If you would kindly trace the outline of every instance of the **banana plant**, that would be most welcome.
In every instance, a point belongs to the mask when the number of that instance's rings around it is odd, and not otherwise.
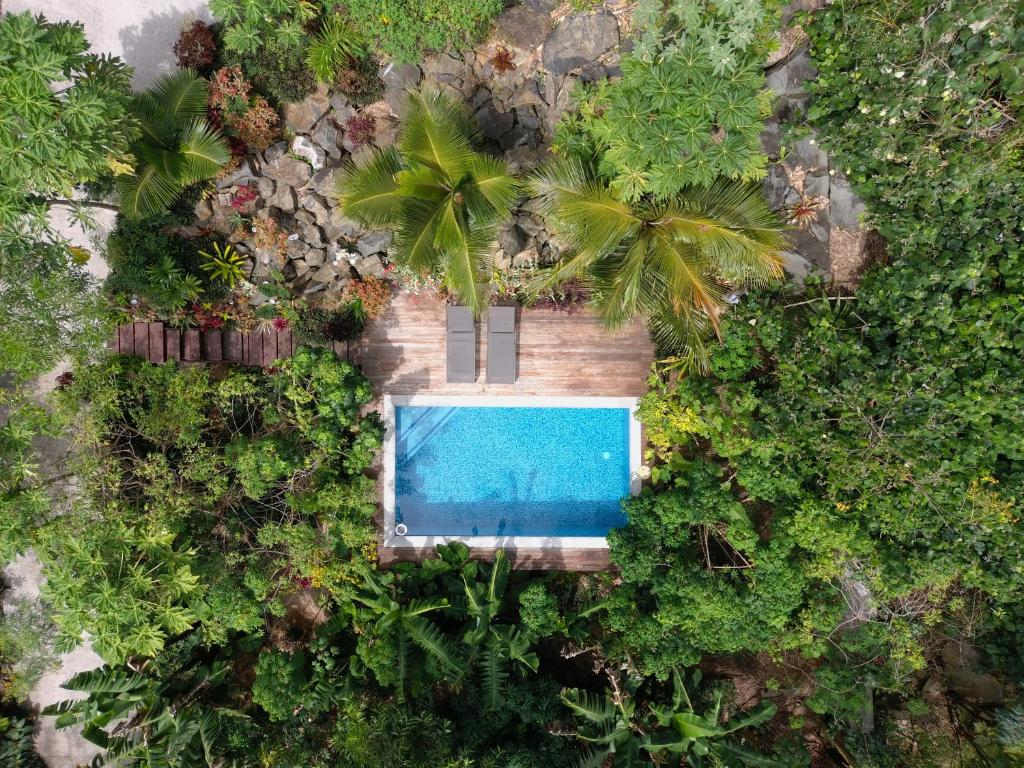
[[[748,713],[733,716],[728,723],[721,722],[721,693],[717,694],[711,709],[703,713],[696,712],[679,670],[673,670],[673,701],[670,706],[649,705],[655,722],[646,724],[638,715],[634,696],[639,686],[635,681],[624,681],[602,696],[570,688],[562,692],[561,699],[582,722],[577,731],[577,738],[592,745],[577,762],[577,768],[602,768],[609,764],[615,768],[630,768],[641,765],[650,765],[650,757],[659,765],[674,768],[707,768],[721,766],[728,768],[772,768],[777,762],[746,747],[740,742],[726,737],[761,724],[774,717],[777,708],[772,704],[764,704]],[[700,671],[695,671],[691,679],[695,688],[701,681]]]
[[[465,662],[459,655],[449,639],[426,615],[447,608],[450,604],[447,598],[417,598],[403,604],[395,599],[392,574],[383,574],[368,569],[364,574],[363,590],[354,596],[353,623],[358,633],[384,637],[393,632],[398,651],[397,658],[400,696],[404,693],[405,682],[408,678],[411,653],[410,641],[424,653],[428,662],[443,676],[457,681],[465,673]]]
[[[104,750],[94,762],[95,766],[145,765],[172,768],[223,768],[233,764],[226,755],[227,749],[222,733],[227,718],[245,718],[242,714],[232,710],[208,706],[198,700],[200,691],[211,689],[222,682],[229,669],[229,665],[218,663],[210,666],[198,666],[160,681],[132,671],[105,666],[78,674],[62,685],[65,689],[88,694],[86,698],[54,704],[44,709],[42,715],[56,717],[55,726],[61,729],[83,724],[82,736]]]
[[[644,748],[653,755],[676,755],[677,764],[701,768],[705,766],[753,766],[757,768],[772,768],[777,762],[725,737],[737,732],[760,725],[772,718],[777,710],[774,704],[765,703],[747,713],[733,715],[727,724],[721,722],[721,692],[717,692],[711,709],[701,714],[695,710],[681,674],[676,668],[673,672],[674,693],[671,707],[651,707],[659,726],[668,730],[659,732],[648,738]],[[701,679],[700,670],[694,670],[691,684],[696,688]]]

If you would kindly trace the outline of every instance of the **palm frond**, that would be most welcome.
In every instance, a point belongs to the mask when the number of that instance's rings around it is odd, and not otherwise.
[[[401,152],[413,164],[420,163],[433,168],[445,177],[452,186],[459,181],[470,166],[475,156],[462,105],[442,93],[428,91],[410,93],[409,112],[405,118],[405,126],[400,139]]]
[[[491,207],[494,215],[502,217],[507,215],[519,196],[519,183],[509,172],[508,166],[505,162],[483,154],[476,154],[471,161],[468,171],[475,188]]]
[[[115,187],[118,194],[120,211],[129,218],[136,219],[156,214],[170,206],[182,191],[183,187],[179,184],[163,175],[152,165],[145,165],[132,175],[123,175],[115,177]]]
[[[437,626],[421,616],[410,616],[403,621],[403,626],[409,637],[416,645],[448,671],[458,673],[463,672],[463,666],[450,641],[443,634]]]
[[[363,167],[348,165],[335,187],[334,194],[340,205],[344,214],[372,227],[381,228],[394,226],[400,222],[404,197],[401,193],[396,175],[403,169],[402,159],[397,150],[389,148],[376,153]]]
[[[230,152],[227,143],[219,131],[215,130],[203,119],[197,119],[186,125],[182,133],[179,151],[182,157],[181,184],[186,185],[211,178],[230,160]]]
[[[364,53],[363,42],[357,30],[340,14],[334,13],[327,16],[320,31],[310,43],[307,55],[307,65],[320,82],[331,82],[349,60]]]
[[[437,219],[434,248],[444,256],[446,285],[476,315],[480,315],[486,299],[486,283],[490,276],[489,261],[490,248],[494,241],[495,233],[493,227],[468,230],[463,218],[457,210],[455,201],[451,198],[442,209]]]
[[[161,76],[149,88],[147,92],[160,104],[170,117],[178,121],[203,117],[207,114],[208,98],[208,82],[191,69],[181,69]]]
[[[480,673],[486,704],[490,709],[497,709],[502,702],[508,677],[505,660],[497,643],[491,643],[484,650],[479,662]]]
[[[564,689],[559,695],[563,702],[577,715],[592,723],[603,726],[615,716],[614,706],[606,696],[600,696],[588,691],[576,689]]]
[[[439,266],[439,254],[434,245],[436,234],[437,221],[444,209],[444,205],[416,199],[405,201],[402,212],[401,222],[397,229],[395,240],[395,257],[397,261],[416,271],[429,270]]]

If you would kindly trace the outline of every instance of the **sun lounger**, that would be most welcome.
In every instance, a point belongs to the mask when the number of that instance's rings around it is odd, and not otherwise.
[[[447,351],[447,382],[452,383],[473,383],[476,379],[476,328],[474,318],[470,309],[458,306],[448,306],[447,311],[446,347]]]
[[[487,383],[515,383],[517,376],[517,340],[516,307],[490,307],[488,319],[487,374]]]

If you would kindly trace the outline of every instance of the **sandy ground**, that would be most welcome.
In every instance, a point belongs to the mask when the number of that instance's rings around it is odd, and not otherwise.
[[[210,18],[203,0],[7,0],[0,0],[0,11],[42,13],[49,21],[74,20],[83,22],[94,52],[118,55],[134,69],[133,86],[143,89],[160,75],[173,69],[174,61],[171,48],[183,24],[195,18]],[[50,768],[74,768],[88,763],[97,749],[81,738],[78,729],[55,731],[52,719],[43,719],[37,739],[37,748]],[[45,675],[31,693],[30,704],[41,707],[72,697],[59,684],[77,672],[95,668],[103,663],[87,643],[60,658],[60,666]],[[113,225],[113,213],[105,211],[96,211],[97,231],[87,233],[70,226],[58,210],[53,223],[74,243],[90,249],[94,254],[89,264],[90,271],[100,280],[107,274],[107,266],[95,249],[95,239],[103,238]],[[11,587],[9,597],[38,595],[42,578],[40,562],[30,553],[7,566],[5,576]],[[41,449],[51,464],[57,464],[67,449],[63,444],[51,441]],[[37,382],[37,393],[42,396],[53,388],[56,378],[67,366],[60,366]]]

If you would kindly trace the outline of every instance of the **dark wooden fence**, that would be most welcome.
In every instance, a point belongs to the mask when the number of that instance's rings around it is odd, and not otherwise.
[[[142,357],[153,363],[162,363],[168,360],[187,362],[229,363],[266,367],[277,359],[290,357],[298,345],[290,329],[247,332],[214,330],[202,331],[196,329],[184,330],[166,327],[162,322],[134,322],[120,326],[116,336],[107,344],[114,353]],[[333,344],[334,352],[344,359],[351,359],[349,345],[341,341]]]

